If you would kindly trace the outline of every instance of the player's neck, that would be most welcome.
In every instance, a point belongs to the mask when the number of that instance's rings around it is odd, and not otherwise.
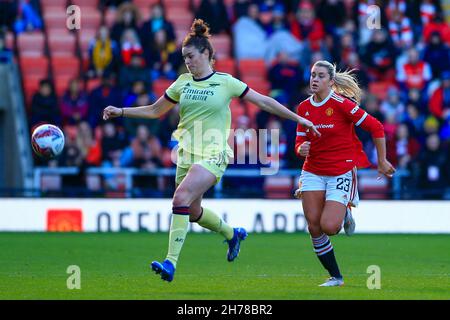
[[[323,92],[319,92],[315,93],[313,97],[314,101],[318,103],[322,102],[325,98],[327,98],[331,91],[331,89],[328,90]]]
[[[195,80],[196,79],[201,79],[205,78],[211,74],[213,73],[213,71],[211,67],[207,67],[209,68],[205,68],[205,69],[198,73],[192,74]]]

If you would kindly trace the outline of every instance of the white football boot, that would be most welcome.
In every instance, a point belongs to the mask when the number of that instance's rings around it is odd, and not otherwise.
[[[353,235],[355,230],[355,221],[352,215],[351,211],[351,207],[347,207],[346,212],[344,219],[344,230],[346,235],[349,236]]]
[[[344,284],[344,282],[342,278],[340,278],[330,277],[326,282],[318,286],[322,287],[326,287],[343,286]]]

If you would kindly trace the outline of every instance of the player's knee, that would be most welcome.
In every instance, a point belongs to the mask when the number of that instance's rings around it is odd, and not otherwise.
[[[341,227],[341,225],[336,225],[335,223],[329,222],[321,222],[321,228],[324,233],[330,236],[332,235],[336,235],[340,231]]]
[[[190,193],[188,190],[182,189],[177,189],[173,197],[172,203],[173,207],[187,206],[191,206],[190,205],[192,201],[190,199]]]

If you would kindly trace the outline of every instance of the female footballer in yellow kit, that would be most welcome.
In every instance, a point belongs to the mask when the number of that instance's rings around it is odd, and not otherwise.
[[[195,19],[190,32],[183,41],[182,54],[189,73],[182,74],[178,78],[155,103],[151,105],[132,108],[119,108],[112,106],[105,108],[103,114],[104,120],[120,116],[136,118],[158,118],[180,103],[180,121],[177,129],[173,135],[179,142],[176,176],[176,188],[172,202],[172,219],[170,229],[168,254],[163,262],[153,261],[151,267],[164,281],[173,281],[178,259],[188,231],[189,222],[195,222],[203,227],[223,235],[228,244],[227,260],[231,262],[239,255],[240,242],[248,236],[244,228],[232,228],[212,211],[201,206],[203,194],[221,179],[228,164],[228,158],[234,155],[227,142],[231,121],[229,105],[232,98],[239,97],[255,104],[264,110],[285,118],[295,121],[315,134],[320,135],[313,123],[295,114],[273,99],[255,92],[244,83],[228,74],[213,71],[212,64],[214,51],[210,41],[209,27],[200,19]]]

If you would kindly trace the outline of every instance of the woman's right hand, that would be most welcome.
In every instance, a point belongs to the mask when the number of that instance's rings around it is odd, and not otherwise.
[[[118,108],[113,106],[109,106],[105,108],[103,112],[103,120],[108,120],[114,118],[119,117],[123,115],[123,112],[121,108]]]
[[[306,141],[302,143],[299,148],[299,154],[304,157],[307,157],[309,155],[310,147],[311,142],[310,141]]]

